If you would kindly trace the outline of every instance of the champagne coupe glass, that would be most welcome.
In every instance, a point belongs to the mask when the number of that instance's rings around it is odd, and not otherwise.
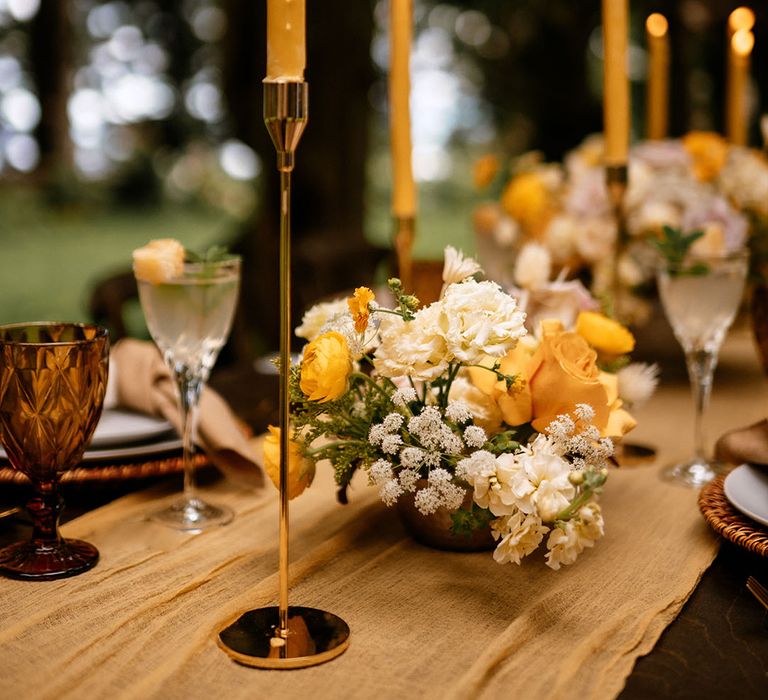
[[[160,283],[137,279],[140,300],[150,333],[172,373],[178,390],[183,446],[184,489],[182,499],[150,516],[154,520],[180,530],[199,531],[217,525],[224,525],[232,520],[233,512],[228,508],[207,503],[197,496],[192,456],[194,449],[193,439],[200,394],[219,353],[230,332],[238,295],[240,275],[240,258],[232,257],[222,261],[185,263],[181,275]]]
[[[668,467],[664,472],[665,479],[699,487],[712,480],[723,466],[705,456],[703,417],[710,398],[713,376],[722,342],[735,316],[741,301],[748,267],[748,251],[740,250],[717,257],[697,257],[676,266],[661,264],[657,269],[657,280],[663,307],[676,337],[684,351],[695,407],[694,430],[694,457],[688,461]]]
[[[57,527],[63,502],[56,489],[62,473],[78,464],[99,420],[107,381],[109,344],[107,331],[97,326],[82,324],[36,323],[0,326],[0,438],[12,467],[31,478],[36,494],[26,505],[34,523],[31,540],[16,543],[0,550],[0,573],[19,579],[46,580],[73,576],[91,568],[98,562],[99,550],[85,541],[62,538]]]

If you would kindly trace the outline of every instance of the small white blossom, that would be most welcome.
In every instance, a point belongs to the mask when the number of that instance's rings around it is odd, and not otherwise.
[[[441,453],[437,451],[430,451],[424,453],[424,466],[431,468],[436,468],[440,466],[441,460]]]
[[[425,452],[421,448],[415,447],[406,447],[400,451],[400,462],[405,469],[412,469],[420,467],[424,461],[425,457]]]
[[[306,339],[311,341],[321,333],[321,328],[330,320],[348,311],[348,307],[346,298],[342,298],[333,301],[317,304],[310,308],[303,316],[301,325],[295,329],[296,336]]]
[[[368,439],[369,443],[375,446],[380,446],[383,440],[387,433],[382,424],[376,424],[372,425],[369,431]]]
[[[433,513],[440,507],[442,500],[439,491],[433,487],[428,487],[418,491],[415,496],[414,501],[415,507],[424,515],[429,515]]]
[[[485,450],[479,450],[458,462],[455,471],[457,477],[465,479],[471,483],[474,483],[476,479],[485,478],[495,473],[496,469],[496,458],[492,453]]]
[[[416,484],[420,477],[418,470],[408,469],[401,469],[398,474],[400,485],[404,492],[413,492],[416,488]]]
[[[443,498],[444,507],[450,511],[455,511],[463,504],[466,494],[466,490],[452,483],[447,483],[442,485],[441,490],[441,494]]]
[[[513,562],[519,565],[523,557],[528,555],[538,547],[549,528],[543,525],[541,519],[533,514],[524,514],[517,509],[513,514],[492,521],[491,525],[493,537],[499,542],[493,554],[494,560],[501,564]]]
[[[444,468],[431,469],[428,478],[429,485],[440,489],[443,484],[451,483],[451,474]]]
[[[394,405],[400,408],[406,408],[406,405],[417,400],[417,395],[416,390],[412,387],[404,387],[395,391],[391,398]]]
[[[576,405],[574,412],[576,418],[583,421],[588,423],[592,421],[595,416],[595,412],[591,405],[582,403]]]
[[[402,444],[402,440],[399,434],[386,434],[381,441],[381,448],[384,453],[389,454],[397,454]]]
[[[516,284],[525,289],[534,289],[544,286],[549,280],[552,268],[552,260],[549,250],[543,245],[536,243],[526,243],[519,252],[515,265],[513,275]]]
[[[393,472],[391,463],[383,459],[379,459],[369,466],[369,480],[372,485],[379,485],[393,478]]]
[[[402,427],[404,421],[404,417],[398,413],[389,413],[385,418],[382,424],[387,432],[392,433],[398,430]]]
[[[487,440],[487,436],[484,430],[478,426],[471,425],[465,428],[463,435],[464,442],[470,447],[481,448]]]
[[[465,257],[464,253],[449,245],[444,249],[444,265],[442,274],[442,278],[444,283],[443,292],[448,285],[461,282],[479,272],[482,272],[482,268],[478,262],[472,258]]]
[[[457,423],[467,423],[472,417],[469,407],[462,401],[451,401],[448,405],[445,412],[447,418]]]
[[[392,479],[384,483],[380,488],[379,495],[382,501],[388,506],[394,505],[399,497],[404,492],[397,480]]]

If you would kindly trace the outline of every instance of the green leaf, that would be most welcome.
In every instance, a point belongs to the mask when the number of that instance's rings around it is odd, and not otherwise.
[[[709,268],[704,262],[696,262],[686,268],[684,264],[693,244],[705,234],[700,230],[694,231],[689,234],[684,234],[682,230],[665,225],[661,237],[650,239],[651,244],[656,248],[666,262],[668,273],[673,276],[692,275],[696,276],[706,274]]]
[[[451,514],[452,524],[450,529],[453,534],[458,535],[462,535],[469,538],[474,531],[487,527],[494,517],[492,513],[487,509],[479,507],[474,503],[472,503],[468,509],[463,507]]]

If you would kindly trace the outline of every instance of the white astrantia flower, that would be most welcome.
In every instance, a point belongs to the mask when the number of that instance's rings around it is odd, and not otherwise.
[[[450,359],[446,345],[446,341],[439,324],[440,307],[436,303],[416,311],[413,319],[407,322],[392,316],[387,316],[387,322],[380,327],[381,342],[374,355],[374,365],[378,373],[389,378],[407,377],[419,381],[433,381],[442,375],[448,367]]]
[[[659,379],[659,368],[657,364],[637,363],[631,363],[617,372],[619,398],[634,409],[649,399],[656,389]]]
[[[542,287],[548,283],[552,270],[552,259],[548,248],[538,243],[531,242],[524,245],[517,256],[513,275],[515,284],[525,289],[536,289]]]
[[[513,562],[519,565],[522,558],[535,550],[543,539],[549,528],[544,525],[539,517],[533,514],[525,514],[518,510],[507,516],[499,518],[491,522],[492,536],[499,541],[493,555],[495,561],[501,564]]]
[[[593,502],[582,507],[578,513],[578,517],[559,524],[552,531],[547,541],[548,552],[546,556],[546,565],[555,570],[559,569],[561,565],[567,565],[572,564],[585,548],[592,547],[597,539],[604,535],[604,524],[600,506]]]
[[[349,311],[346,298],[342,298],[333,301],[320,303],[315,305],[305,312],[301,325],[295,329],[295,335],[310,341],[315,339],[321,332],[321,328],[327,323],[336,317]]]
[[[448,359],[454,358],[466,363],[476,363],[485,355],[493,357],[502,357],[515,347],[517,340],[527,332],[524,326],[525,314],[518,310],[516,300],[507,294],[495,283],[486,281],[480,282],[470,279],[463,283],[450,285],[441,301],[431,305],[428,309],[436,307],[438,315],[436,324],[445,341]]]
[[[443,286],[440,297],[442,297],[449,285],[462,282],[477,273],[482,272],[482,268],[478,262],[472,258],[467,257],[460,251],[449,245],[444,249],[444,265],[442,274]]]

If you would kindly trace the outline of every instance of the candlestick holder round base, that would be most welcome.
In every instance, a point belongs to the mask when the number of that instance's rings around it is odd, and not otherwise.
[[[286,636],[281,636],[279,607],[274,606],[249,610],[218,633],[218,646],[235,661],[246,666],[270,669],[292,669],[309,667],[327,662],[342,654],[349,647],[350,629],[346,622],[334,614],[314,608],[292,606],[288,607],[288,628]]]

